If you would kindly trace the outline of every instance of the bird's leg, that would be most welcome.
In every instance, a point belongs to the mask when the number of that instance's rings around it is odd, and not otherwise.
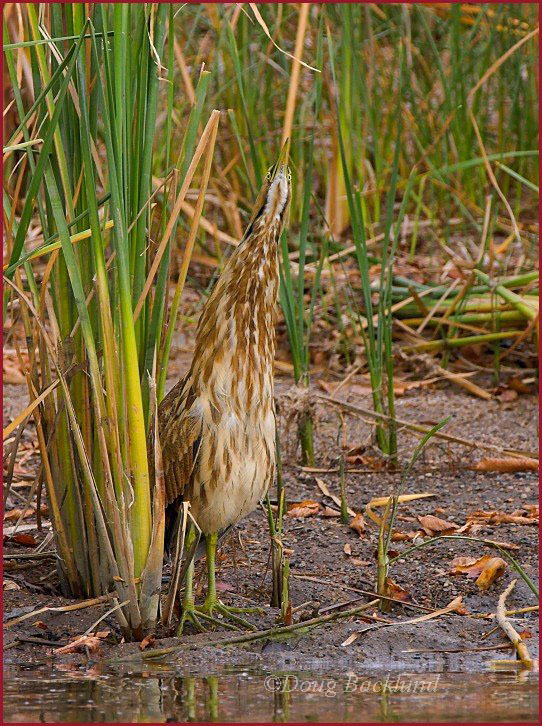
[[[206,544],[208,579],[208,587],[206,599],[201,609],[202,613],[206,613],[211,617],[214,611],[218,612],[224,617],[236,624],[252,630],[256,629],[251,623],[235,614],[241,612],[263,612],[258,608],[238,608],[226,606],[218,598],[216,590],[215,565],[215,560],[218,537],[218,533],[214,532],[206,536]],[[226,625],[226,622],[221,624]]]
[[[193,590],[193,581],[195,565],[193,559],[187,568],[181,618],[177,630],[177,636],[181,637],[186,623],[190,623],[197,631],[204,632],[207,630],[202,621],[212,626],[223,626],[231,630],[240,630],[237,626],[219,620],[212,616],[214,607],[218,608],[216,594],[216,585],[214,579],[214,566],[213,568],[213,577],[214,605],[205,604],[201,607],[196,607]],[[190,525],[186,538],[185,548],[189,552],[196,536],[194,526]],[[206,542],[207,550],[209,553],[209,544]],[[214,553],[213,551],[212,560],[214,565]],[[216,540],[215,538],[214,548],[216,551]]]
[[[182,636],[185,623],[190,622],[198,631],[206,631],[199,619],[196,611],[193,591],[194,561],[192,560],[189,565],[186,574],[185,585],[185,589],[182,606],[182,614],[177,631],[177,636]],[[196,536],[194,526],[190,524],[186,537],[185,548],[189,551]]]

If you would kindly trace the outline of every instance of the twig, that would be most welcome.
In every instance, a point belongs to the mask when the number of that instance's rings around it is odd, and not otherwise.
[[[123,607],[129,603],[129,599],[125,601],[120,603],[118,602],[111,608],[107,611],[90,626],[84,633],[84,635],[90,635],[96,628],[99,624],[101,622],[107,617],[120,608]]]
[[[275,638],[299,631],[303,632],[320,625],[326,624],[333,621],[358,615],[370,607],[374,607],[374,601],[358,607],[345,611],[317,617],[302,621],[288,626],[274,627],[241,635],[230,639],[220,639],[208,642],[207,645],[223,646],[247,643],[266,638]],[[147,650],[136,658],[129,656],[112,660],[111,662],[129,661],[142,658],[145,660],[163,657],[186,648],[188,644],[184,643],[179,645],[166,648]],[[363,614],[364,618],[376,621],[379,624],[385,625],[389,624],[379,617]]]
[[[16,553],[4,553],[2,556],[4,560],[19,559],[41,559],[48,558],[55,559],[58,557],[57,552],[47,551],[45,552]]]
[[[366,597],[383,598],[391,602],[393,602],[405,607],[408,607],[428,612],[433,612],[435,611],[431,608],[413,603],[402,601],[395,598],[380,596],[374,592],[364,590],[332,581],[306,575],[292,574],[292,577],[299,579],[315,582],[319,584],[330,585],[334,587],[339,587],[344,590],[355,592]],[[331,607],[339,607],[348,603],[343,603]],[[321,611],[325,612],[326,608]]]
[[[15,644],[27,643],[31,644],[40,645],[51,647],[55,647],[63,644],[58,642],[48,640],[44,638],[21,636],[17,636],[16,640],[6,646],[4,650],[8,649],[10,647],[14,647]]]
[[[439,432],[435,432],[434,437],[471,448],[475,448],[501,452],[506,453],[512,456],[538,459],[538,454],[532,452],[528,452],[512,449],[506,449],[502,447],[494,445],[471,441],[455,436]],[[331,397],[316,393],[316,397],[326,402],[343,408],[357,414],[361,414],[377,420],[388,420],[392,417]],[[395,418],[395,422],[399,425],[414,431],[425,434],[431,431],[429,427]]]
[[[117,593],[108,593],[108,594],[87,600],[67,606],[57,607],[48,607],[46,606],[20,616],[4,623],[4,628],[8,628],[30,618],[34,617],[39,614],[46,612],[69,612],[86,608],[101,604],[110,600],[118,597]]]
[[[514,579],[499,597],[496,615],[497,622],[513,645],[522,664],[530,671],[533,667],[533,662],[528,651],[527,647],[521,637],[516,631],[510,622],[506,617],[505,604],[506,599],[512,591],[517,583],[517,579]]]
[[[509,616],[513,616],[537,611],[539,610],[539,605],[536,605],[527,607],[505,611],[505,615]],[[484,619],[492,619],[496,617],[496,613],[481,613],[469,616],[473,618]]]
[[[493,651],[495,650],[508,649],[513,646],[509,643],[504,643],[502,644],[490,645],[486,646],[467,648],[434,649],[409,649],[401,651],[404,653],[457,653],[480,652]]]

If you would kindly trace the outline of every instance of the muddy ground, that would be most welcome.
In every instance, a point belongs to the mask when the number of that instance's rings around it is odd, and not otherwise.
[[[392,565],[391,579],[407,592],[408,605],[393,604],[389,613],[381,614],[373,607],[365,612],[387,618],[393,626],[357,617],[335,621],[299,635],[278,641],[267,638],[242,645],[216,646],[210,642],[233,636],[224,630],[213,634],[186,633],[180,650],[164,657],[188,671],[202,673],[224,665],[249,664],[280,668],[375,669],[475,671],[487,669],[492,661],[515,657],[494,620],[477,616],[495,612],[499,595],[516,575],[511,566],[485,591],[480,590],[471,576],[450,574],[450,562],[457,556],[477,558],[498,552],[480,543],[442,541]],[[406,534],[421,529],[417,517],[430,514],[461,527],[476,510],[511,513],[538,502],[537,473],[481,473],[468,468],[484,457],[497,455],[478,447],[482,443],[530,451],[537,451],[537,400],[534,394],[522,394],[513,400],[480,400],[448,381],[437,381],[431,385],[408,390],[397,399],[397,418],[430,426],[450,414],[446,432],[473,442],[473,448],[440,442],[430,444],[405,482],[403,493],[430,493],[435,496],[401,504],[396,529]],[[316,398],[323,391],[316,374],[312,386],[316,432],[315,442],[317,473],[300,468],[295,433],[289,376],[278,375],[277,388],[284,479],[288,504],[308,500],[321,504],[317,515],[284,518],[284,539],[291,566],[290,591],[294,622],[327,613],[325,609],[343,602],[353,607],[372,599],[356,591],[375,592],[377,529],[367,516],[363,536],[329,514],[338,507],[316,484],[319,478],[332,494],[339,495],[338,456],[339,409]],[[4,575],[14,589],[4,590],[4,658],[5,666],[54,662],[82,666],[90,660],[141,656],[137,644],[123,643],[113,614],[106,617],[97,629],[111,631],[96,654],[55,655],[53,650],[86,631],[111,605],[98,605],[69,613],[44,612],[10,627],[9,621],[29,608],[56,607],[73,603],[60,596],[53,560],[9,560]],[[267,516],[262,508],[243,520],[223,544],[218,560],[217,580],[223,601],[228,604],[261,606],[265,614],[247,616],[260,630],[275,625],[280,612],[269,607],[271,585]],[[347,475],[348,505],[362,514],[369,499],[394,493],[401,472],[387,470],[374,449],[374,427],[371,421],[343,410],[346,451],[357,447],[358,461],[351,461]],[[502,543],[536,583],[537,579],[538,527],[532,524],[477,524],[469,534]],[[523,633],[532,656],[538,657],[538,617],[536,611],[513,617],[515,628]],[[364,379],[354,376],[338,396],[361,407],[371,408]],[[24,386],[4,386],[4,421],[10,420],[24,404]],[[536,605],[536,598],[521,578],[508,601],[510,609]],[[403,622],[444,607],[461,594],[464,614],[454,613],[412,624]],[[400,460],[404,465],[419,439],[406,430],[399,429]],[[179,645],[180,641],[162,627],[152,649]],[[198,562],[196,584],[199,599],[205,592],[204,561]],[[179,355],[172,364],[170,385],[186,365],[186,355]],[[26,553],[31,550],[9,542],[4,543],[4,554]],[[411,541],[397,541],[392,544],[395,555],[411,547]],[[473,380],[490,390],[491,378],[483,372]],[[24,464],[30,472],[39,464],[35,456]],[[21,503],[8,499],[8,509]],[[46,534],[32,532],[39,542]]]

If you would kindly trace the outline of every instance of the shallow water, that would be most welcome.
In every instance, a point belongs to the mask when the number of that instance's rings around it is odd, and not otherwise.
[[[125,669],[121,672],[95,667],[83,669],[72,666],[40,667],[30,670],[9,668],[4,677],[4,722],[95,722],[160,722],[207,721],[388,722],[415,721],[527,722],[538,720],[538,700],[537,679],[534,675],[505,673],[470,674],[396,673],[383,674],[300,672],[268,672],[251,668],[236,668],[203,677],[182,675],[172,667],[152,664],[143,670]]]

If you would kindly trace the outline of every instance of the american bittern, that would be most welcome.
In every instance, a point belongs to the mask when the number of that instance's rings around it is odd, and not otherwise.
[[[189,372],[172,389],[159,405],[158,422],[165,476],[167,515],[171,523],[183,500],[190,502],[190,511],[206,539],[208,582],[207,596],[202,607],[195,608],[192,586],[193,562],[187,572],[180,633],[186,620],[201,628],[199,616],[209,623],[215,610],[238,624],[251,625],[234,614],[242,609],[228,608],[218,600],[215,581],[215,556],[218,534],[255,509],[273,479],[275,471],[275,423],[273,369],[279,279],[278,262],[278,242],[285,223],[290,199],[290,172],[287,166],[288,146],[286,141],[277,161],[268,171],[243,238],[228,260],[202,312],[197,329],[194,355]]]

